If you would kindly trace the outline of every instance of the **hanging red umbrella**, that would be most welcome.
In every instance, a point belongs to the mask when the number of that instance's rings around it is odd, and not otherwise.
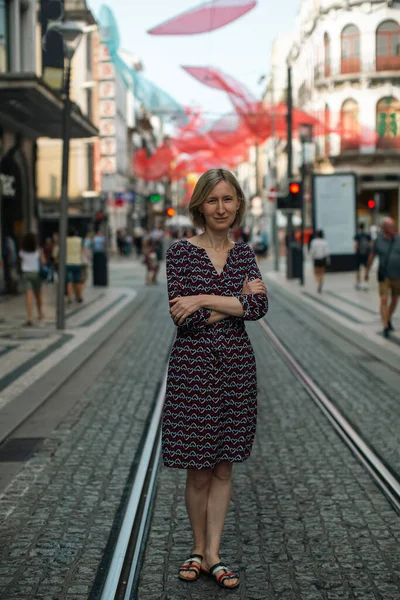
[[[236,20],[254,8],[257,4],[256,0],[214,0],[200,5],[189,10],[149,30],[148,33],[152,35],[188,35],[199,34],[216,30]]]

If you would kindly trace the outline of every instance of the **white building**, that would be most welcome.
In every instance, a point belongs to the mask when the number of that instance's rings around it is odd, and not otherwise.
[[[357,174],[358,188],[357,211],[362,220],[367,222],[374,218],[368,208],[368,200],[372,198],[379,199],[381,215],[389,215],[399,221],[400,174],[399,169],[400,135],[400,2],[393,0],[302,0],[290,55],[292,65],[294,106],[314,113],[324,124],[320,131],[314,131],[317,137],[315,169],[320,172],[353,172]],[[333,132],[325,136],[324,127],[329,128]]]

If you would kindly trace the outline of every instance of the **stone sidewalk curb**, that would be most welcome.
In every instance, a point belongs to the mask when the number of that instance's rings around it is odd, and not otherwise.
[[[365,352],[366,351],[371,354],[377,359],[385,363],[391,368],[400,373],[399,358],[388,349],[381,346],[379,344],[355,331],[348,328],[332,317],[323,312],[316,306],[312,306],[299,294],[282,286],[274,279],[269,277],[267,272],[264,276],[270,287],[268,288],[273,290],[275,286],[284,297],[292,299],[295,298],[301,305],[302,309],[330,329],[344,338],[349,342]]]
[[[64,385],[67,380],[100,348],[105,341],[123,325],[142,304],[146,298],[139,293],[135,298],[100,329],[73,351],[68,356],[42,376],[0,411],[0,444],[36,410],[41,406]]]

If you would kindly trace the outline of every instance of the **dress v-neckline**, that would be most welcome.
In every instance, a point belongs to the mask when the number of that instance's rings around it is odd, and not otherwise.
[[[220,277],[222,276],[227,266],[229,259],[231,251],[236,247],[236,243],[234,243],[234,246],[228,250],[227,257],[223,267],[221,271],[219,273],[217,270],[206,249],[205,248],[194,244],[185,239],[186,243],[193,247],[198,249],[203,250],[208,260],[217,276]]]

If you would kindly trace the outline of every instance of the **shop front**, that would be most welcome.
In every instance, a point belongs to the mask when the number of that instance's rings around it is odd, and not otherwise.
[[[0,73],[0,243],[3,256],[7,238],[10,238],[18,253],[23,235],[29,231],[38,233],[38,208],[36,190],[36,140],[40,137],[62,139],[62,126],[63,100],[38,77],[32,73]],[[77,105],[73,105],[71,112],[71,138],[85,138],[97,136],[98,130],[81,112]],[[0,292],[7,291],[7,281],[8,271],[3,259],[3,269],[0,269]]]

